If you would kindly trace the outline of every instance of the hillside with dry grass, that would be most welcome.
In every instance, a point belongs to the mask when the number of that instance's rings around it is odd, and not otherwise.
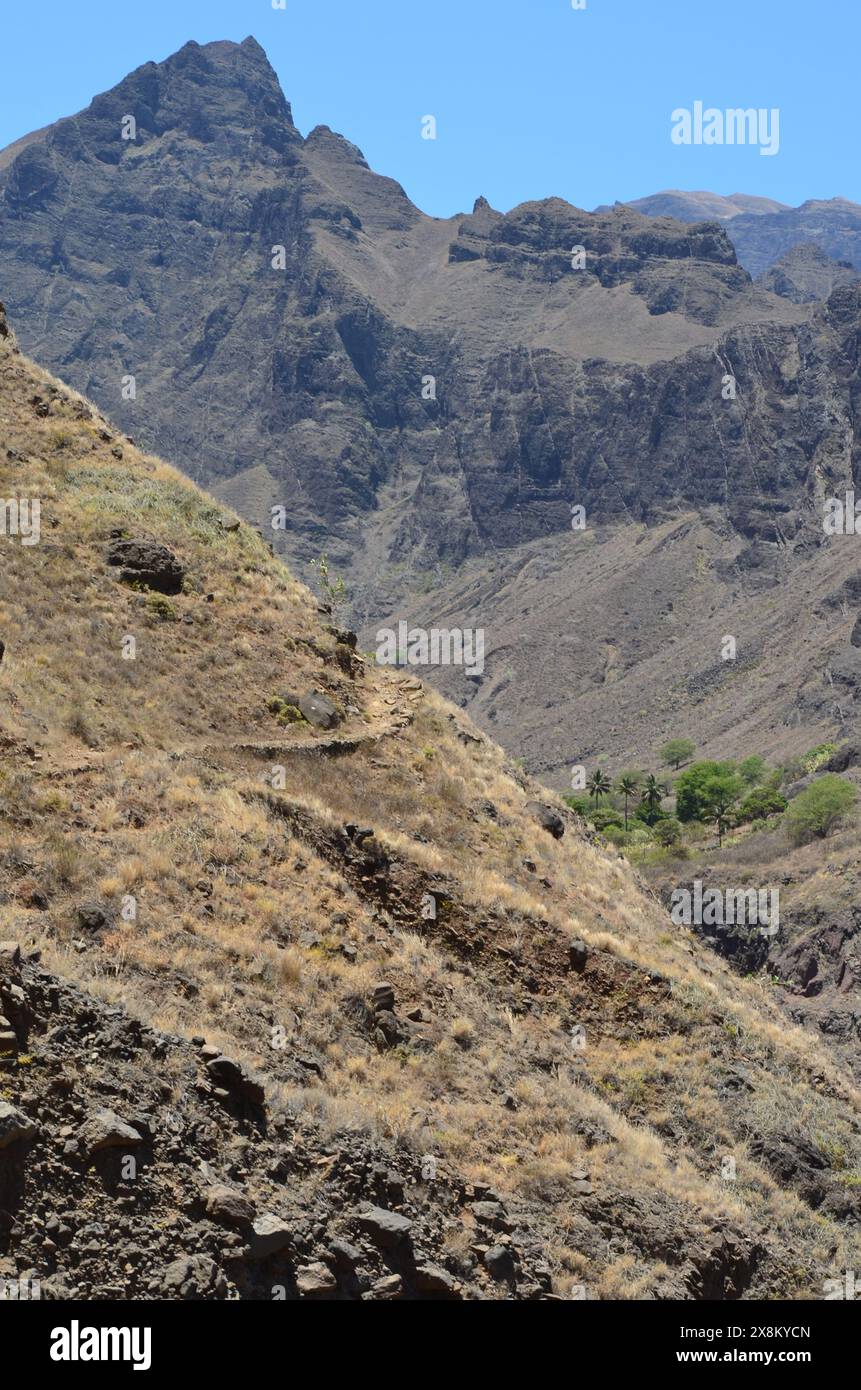
[[[819,1298],[825,1280],[860,1259],[861,1094],[816,1038],[790,1026],[761,983],[741,979],[669,916],[628,865],[437,694],[401,671],[377,667],[250,527],[117,431],[96,408],[21,356],[4,323],[0,343],[0,496],[41,501],[41,537],[0,536],[0,1279],[39,1278],[48,1296],[151,1298]]]

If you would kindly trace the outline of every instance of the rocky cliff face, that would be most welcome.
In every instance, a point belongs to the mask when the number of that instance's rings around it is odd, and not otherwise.
[[[797,586],[811,581],[824,599],[852,574],[846,546],[839,579],[822,546],[820,500],[853,479],[857,465],[857,351],[861,298],[843,270],[793,266],[757,285],[735,257],[746,225],[765,237],[775,218],[792,239],[818,240],[811,220],[852,230],[852,207],[812,204],[790,211],[757,199],[685,195],[674,202],[585,212],[553,197],[501,214],[479,198],[472,212],[442,220],[424,217],[395,182],[372,172],[357,147],[323,126],[302,137],[261,47],[251,38],[242,43],[189,44],[163,64],[146,64],[75,117],[20,141],[0,158],[0,269],[23,345],[108,410],[131,436],[167,455],[262,529],[302,572],[323,550],[346,581],[356,625],[368,624],[368,646],[383,615],[486,628],[491,676],[475,682],[448,671],[437,678],[533,767],[557,778],[584,754],[633,755],[654,733],[656,695],[666,721],[692,690],[704,701],[702,742],[723,740],[736,712],[714,670],[713,625],[732,632],[725,609],[742,602],[740,635],[753,655],[767,642],[791,644]],[[830,647],[845,640],[836,623],[806,669],[801,712],[775,672],[750,721],[770,742],[811,741],[802,725],[845,719],[854,707],[854,672],[838,666],[840,696],[828,697]],[[686,546],[656,544],[644,577],[637,529],[669,527],[693,515],[708,535]],[[586,509],[585,546],[572,550],[572,506]],[[775,634],[772,590],[779,584],[792,599]],[[596,583],[613,632],[584,598]],[[525,582],[540,629],[517,593]],[[602,558],[596,571],[586,549],[598,540]],[[566,702],[579,696],[575,737]]]
[[[808,303],[827,300],[835,288],[856,282],[861,276],[861,272],[853,267],[850,262],[834,260],[813,243],[800,243],[778,258],[760,278],[763,286],[797,303]]]
[[[780,335],[797,317],[789,305],[752,286],[719,225],[687,226],[618,209],[591,215],[553,198],[500,215],[480,201],[471,215],[439,222],[421,215],[394,182],[371,173],[356,147],[322,127],[303,140],[261,48],[248,41],[187,46],[163,64],[146,64],[76,117],[31,140],[0,172],[0,261],[25,346],[109,408],[131,433],[174,457],[194,477],[218,488],[255,520],[267,520],[272,504],[288,507],[291,551],[302,559],[326,545],[366,591],[366,609],[422,569],[565,530],[572,502],[584,503],[595,520],[630,514],[647,519],[686,502],[746,507],[753,483],[744,457],[726,467],[706,431],[702,467],[679,469],[676,415],[694,409],[708,417],[719,397],[722,334],[748,329],[732,342],[742,378],[746,354],[770,373],[793,341]],[[788,464],[782,464],[773,490],[780,495]]]
[[[755,277],[763,277],[768,269],[799,245],[813,245],[832,260],[844,261],[861,270],[861,205],[846,199],[809,200],[795,209],[770,199],[735,194],[727,197],[704,192],[697,193],[668,190],[633,201],[626,206],[651,217],[670,217],[689,223],[711,218],[724,225],[741,264]]]

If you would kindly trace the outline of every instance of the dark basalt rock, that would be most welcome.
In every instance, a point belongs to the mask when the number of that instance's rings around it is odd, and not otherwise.
[[[119,568],[119,578],[126,583],[140,585],[167,595],[175,595],[181,592],[186,571],[179,559],[168,547],[147,539],[129,539],[121,537],[113,537],[106,550],[107,564]]]
[[[555,810],[536,801],[530,801],[525,808],[526,812],[544,829],[556,839],[561,839],[565,832],[565,825],[563,819]]]

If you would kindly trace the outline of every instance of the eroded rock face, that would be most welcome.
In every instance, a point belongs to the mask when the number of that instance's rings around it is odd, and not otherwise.
[[[6,342],[7,346],[15,347],[15,338],[12,329],[8,322],[5,303],[0,302],[0,339]]]
[[[861,278],[861,273],[848,262],[834,260],[814,244],[808,243],[795,246],[779,258],[762,276],[761,283],[778,294],[797,303],[810,303],[827,300],[834,289],[842,285],[852,284]]]
[[[752,284],[720,222],[647,217],[622,206],[589,214],[553,196],[498,214],[481,199],[472,213],[439,226],[416,209],[396,182],[372,172],[356,147],[323,126],[301,138],[278,81],[258,43],[186,45],[164,63],[144,65],[74,118],[51,127],[0,171],[0,271],[25,348],[101,403],[129,431],[209,485],[228,486],[231,500],[265,526],[268,506],[289,503],[290,530],[273,538],[303,562],[318,552],[322,526],[361,610],[409,587],[437,559],[454,562],[545,536],[567,536],[574,501],[596,521],[654,521],[688,506],[720,506],[737,525],[757,504],[781,514],[794,505],[821,427],[802,406],[808,381],[834,370],[833,345],[795,326],[808,312]],[[146,411],[118,397],[115,363],[93,346],[101,342],[146,367]],[[432,233],[445,252],[425,267],[420,304],[411,303],[414,255]],[[739,405],[720,403],[726,361],[738,376]],[[237,159],[232,194],[225,207],[220,172]],[[135,140],[122,140],[122,121],[129,112],[136,120]],[[91,265],[94,246],[103,260],[97,276],[77,270]],[[370,240],[383,270],[375,271],[364,248]],[[716,401],[725,418],[720,432],[712,428]],[[380,554],[399,569],[381,576]]]
[[[777,253],[813,236],[821,206],[795,212],[749,200],[664,199],[653,218],[623,206],[588,213],[552,196],[500,214],[480,199],[472,213],[443,221],[425,218],[395,182],[372,172],[356,147],[324,126],[303,139],[262,49],[252,41],[187,46],[163,63],[144,65],[82,112],[33,138],[0,172],[0,277],[24,348],[98,401],[127,432],[178,464],[260,527],[305,575],[324,543],[363,627],[410,604],[423,627],[456,610],[460,627],[488,627],[488,662],[481,680],[430,668],[427,676],[555,785],[568,750],[565,696],[614,678],[613,710],[632,664],[676,635],[663,608],[666,592],[680,604],[713,579],[716,607],[741,590],[760,595],[763,629],[778,589],[792,585],[800,559],[822,546],[815,487],[835,488],[857,467],[845,445],[860,434],[856,343],[861,317],[858,285],[831,263],[789,267],[800,293],[774,294],[738,264],[732,241],[748,222],[764,235],[772,214],[786,220]],[[571,657],[571,613],[548,571],[540,652],[523,630],[519,584],[526,579],[533,613],[542,599],[536,574],[572,557],[574,505],[584,507],[591,539],[624,529],[672,525],[692,512],[720,538],[720,554],[681,560],[681,538],[655,557],[656,595],[642,580],[630,592],[631,556],[624,557],[602,605],[614,615],[613,652],[607,662],[589,613],[576,615],[584,646]],[[141,553],[116,557],[122,576],[170,594],[182,580],[173,560]],[[590,756],[616,748],[633,721],[630,708],[618,722],[587,710],[580,733]],[[840,701],[856,705],[861,688],[851,658],[834,673]],[[123,401],[118,390],[117,359],[138,367],[139,401]],[[812,722],[834,711],[832,691],[816,688],[803,697]],[[828,208],[830,224],[858,243],[858,210]],[[698,654],[685,656],[683,678],[698,681],[709,664]],[[469,564],[501,581],[464,585],[461,567]],[[288,508],[288,530],[270,530],[272,506]],[[827,302],[806,304],[801,272]],[[355,660],[345,642],[336,657],[347,675]],[[136,117],[135,139],[122,140],[124,115]],[[451,586],[428,587],[428,577],[448,572]],[[653,704],[649,687],[632,712]],[[843,255],[842,233],[826,253]],[[223,170],[234,169],[226,203]]]

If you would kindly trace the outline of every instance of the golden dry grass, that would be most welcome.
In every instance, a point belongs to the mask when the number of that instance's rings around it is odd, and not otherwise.
[[[790,1026],[761,986],[737,978],[669,922],[624,860],[588,842],[572,824],[559,842],[537,827],[524,805],[537,792],[488,740],[462,742],[466,720],[431,691],[409,691],[399,674],[366,668],[346,678],[312,597],[249,529],[223,530],[224,510],[166,465],[119,439],[102,440],[103,420],[77,418],[79,398],[66,390],[43,421],[27,403],[51,379],[8,353],[0,354],[0,493],[42,497],[44,541],[28,549],[1,537],[0,628],[7,648],[0,670],[0,886],[9,896],[2,931],[41,949],[48,966],[168,1031],[203,1034],[267,1074],[269,1092],[331,1132],[356,1127],[395,1137],[449,1169],[546,1208],[548,1255],[560,1293],[587,1279],[604,1297],[643,1297],[663,1288],[667,1267],[609,1250],[597,1264],[578,1252],[572,1174],[587,1168],[594,1188],[611,1204],[621,1194],[661,1203],[695,1227],[705,1218],[746,1223],[804,1251],[785,1295],[805,1291],[817,1266],[840,1247],[857,1262],[861,1247],[773,1180],[748,1154],[751,1135],[805,1132],[827,1136],[850,1174],[861,1171],[861,1098],[818,1040]],[[432,924],[399,922],[325,853],[325,835],[348,821],[373,827],[378,844],[411,873],[446,876],[470,925],[474,950],[457,956]],[[107,536],[119,525],[170,544],[188,565],[187,591],[170,601],[180,621],[163,621],[143,595],[119,584],[102,559]],[[266,707],[273,692],[327,688],[348,713],[337,735],[358,741],[353,755],[327,758],[305,753],[323,737],[308,726],[283,729]],[[602,967],[581,982],[546,970],[531,997],[515,990],[491,951],[490,926],[499,922],[526,963],[579,936]],[[427,1046],[379,1051],[344,1007],[383,978],[395,985],[399,1011],[422,1008]],[[266,798],[273,763],[284,767],[282,797],[319,836],[294,833]],[[95,897],[111,908],[112,929],[83,942],[75,907]],[[743,1063],[754,1083],[741,1108],[728,1104],[718,1085],[728,1064]],[[286,1063],[297,1049],[320,1057],[322,1074],[298,1083]],[[48,911],[16,906],[25,880],[48,894]],[[282,741],[285,753],[259,757],[238,745]],[[734,1185],[721,1179],[720,1157],[729,1152],[738,1164]],[[120,643],[129,632],[138,637],[138,658],[124,662]],[[571,1029],[584,1015],[586,1051],[573,1050]]]

